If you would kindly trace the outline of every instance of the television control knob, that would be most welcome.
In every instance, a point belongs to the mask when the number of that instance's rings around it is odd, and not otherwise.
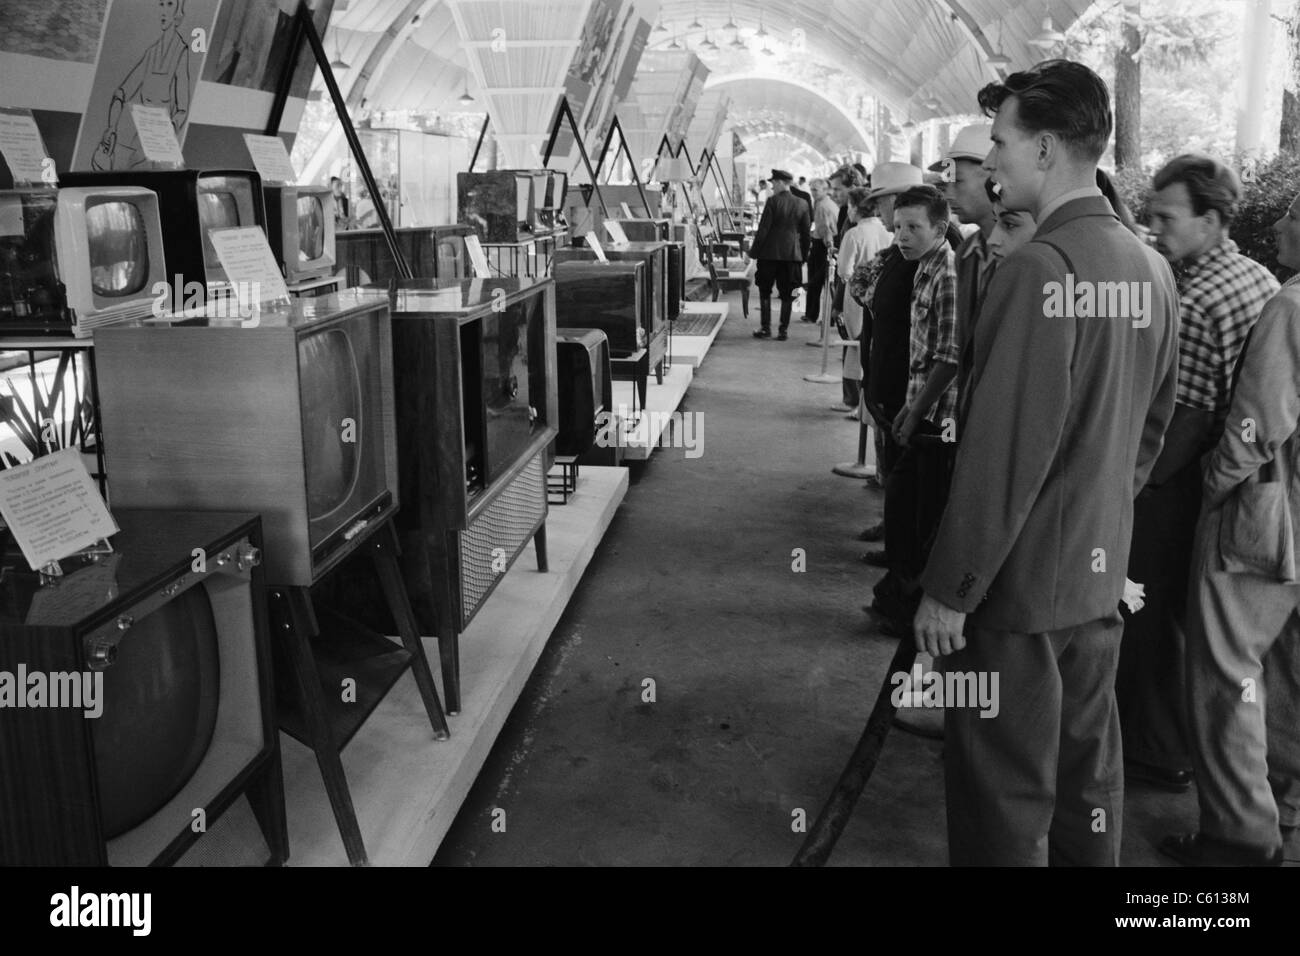
[[[216,562],[218,566],[225,566],[232,559],[228,551],[219,555]]]
[[[121,632],[124,632],[135,624],[134,618],[129,615],[122,615],[117,619],[116,624],[117,629]]]
[[[102,639],[90,643],[86,650],[87,665],[93,671],[101,671],[113,665],[117,655],[117,644]]]
[[[246,543],[238,545],[236,559],[237,567],[240,571],[244,571],[261,564],[261,551],[256,547]]]

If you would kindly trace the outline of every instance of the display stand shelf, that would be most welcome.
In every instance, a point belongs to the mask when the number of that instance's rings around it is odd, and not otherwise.
[[[669,423],[671,414],[678,409],[693,379],[694,369],[687,364],[677,364],[665,375],[663,384],[650,383],[645,406],[641,410],[641,414],[630,431],[621,431],[622,421],[630,416],[634,395],[632,383],[615,382],[613,392],[614,407],[620,422],[619,441],[624,447],[626,460],[648,460],[656,448]]]
[[[687,303],[683,306],[682,318],[692,318],[699,315],[713,316],[718,318],[712,330],[706,335],[683,334],[676,330],[673,340],[674,362],[678,364],[699,368],[720,332],[729,314],[729,304],[725,302],[711,303]]]

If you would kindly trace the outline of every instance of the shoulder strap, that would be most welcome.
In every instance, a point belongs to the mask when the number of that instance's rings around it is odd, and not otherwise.
[[[1067,253],[1057,245],[1045,239],[1035,238],[1031,242],[1044,244],[1054,249],[1061,257],[1064,261],[1068,272],[1075,273],[1075,269],[1071,260]]]

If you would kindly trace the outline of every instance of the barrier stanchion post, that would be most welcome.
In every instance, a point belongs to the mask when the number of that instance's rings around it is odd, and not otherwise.
[[[828,369],[830,337],[830,291],[831,285],[829,267],[823,285],[820,313],[821,340],[820,344],[822,351],[820,373],[804,376],[804,380],[811,383],[828,385],[839,384],[842,380],[841,375],[830,373]],[[809,342],[810,345],[819,344]]]

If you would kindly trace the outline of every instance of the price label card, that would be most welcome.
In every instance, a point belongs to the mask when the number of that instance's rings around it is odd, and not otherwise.
[[[464,240],[475,276],[482,278],[490,277],[490,267],[478,235],[467,235]]]
[[[213,246],[242,307],[252,309],[271,303],[289,303],[289,296],[283,275],[261,227],[246,227],[215,229],[209,232]]]
[[[586,240],[588,247],[592,249],[598,261],[605,262],[609,261],[605,253],[601,244],[593,231],[586,234]]]
[[[141,148],[150,161],[184,167],[184,160],[174,126],[168,113],[163,108],[132,104],[132,115]]]
[[[243,134],[248,151],[256,169],[264,184],[297,184],[298,176],[294,169],[284,141],[277,136],[270,136],[251,134]]]
[[[30,110],[0,108],[0,151],[11,171],[15,183],[52,186],[58,184],[53,159],[48,156],[41,135]]]
[[[606,220],[604,224],[611,237],[612,240],[615,245],[625,245],[629,241],[623,228],[620,222],[616,220]]]
[[[621,201],[620,205],[624,218],[629,219],[634,218],[629,205],[626,201]]]
[[[0,511],[33,571],[38,570],[53,561],[61,560],[110,536],[119,530],[88,472],[78,450],[71,447],[0,472]]]

